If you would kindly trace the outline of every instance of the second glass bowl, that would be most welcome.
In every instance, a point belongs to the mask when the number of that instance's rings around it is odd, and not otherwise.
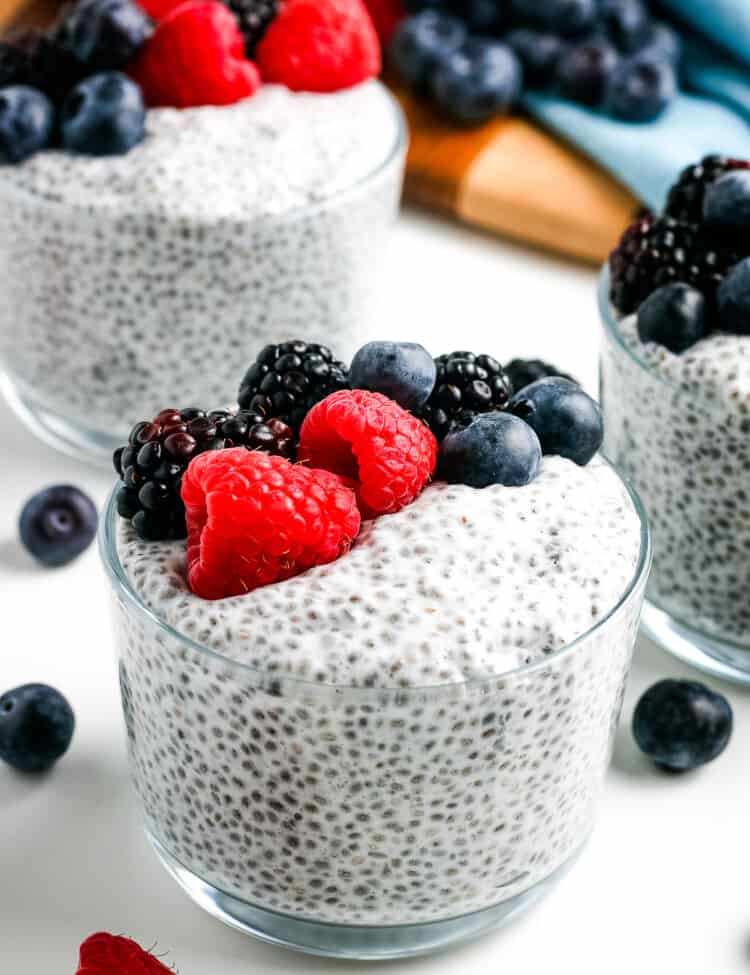
[[[609,299],[609,271],[605,269],[600,279],[599,306],[603,332],[601,355],[601,400],[605,421],[604,452],[630,479],[640,495],[651,521],[654,539],[654,566],[649,583],[642,621],[647,635],[683,660],[721,677],[750,685],[750,423],[750,404],[733,403],[731,409],[707,390],[687,388],[674,383],[645,362],[625,342]]]

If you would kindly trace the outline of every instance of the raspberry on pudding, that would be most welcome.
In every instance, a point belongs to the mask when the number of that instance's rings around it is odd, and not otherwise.
[[[433,358],[415,343],[370,342],[336,371],[342,387],[317,399],[303,369],[338,360],[297,341],[260,354],[241,384],[244,406],[277,410],[301,427],[291,455],[274,457],[274,441],[227,447],[219,436],[199,448],[177,475],[186,537],[149,538],[127,508],[118,518],[120,486],[102,523],[101,552],[113,586],[121,685],[132,769],[150,837],[167,868],[193,891],[209,891],[223,918],[250,932],[320,953],[386,958],[435,948],[493,925],[540,897],[573,860],[589,834],[611,749],[650,560],[648,533],[638,501],[596,449],[602,437],[598,407],[575,382],[544,376],[514,392],[499,361],[467,351]],[[459,362],[457,392],[461,407],[438,439],[422,417],[449,362]],[[122,479],[148,478],[135,497],[147,509],[162,473],[143,470],[133,443],[115,456]],[[277,397],[279,373],[301,396],[291,404]],[[143,429],[155,446],[168,445],[157,419]],[[269,366],[269,397],[247,391],[265,383],[257,364]],[[540,362],[514,362],[519,376],[538,375]],[[216,422],[217,433],[234,429],[232,413]]]
[[[0,364],[10,404],[46,438],[72,451],[102,458],[126,437],[134,416],[153,416],[165,403],[226,405],[235,399],[237,362],[303,325],[313,343],[331,343],[350,355],[371,333],[379,266],[399,200],[406,146],[405,126],[398,105],[376,78],[381,63],[378,41],[362,0],[290,0],[286,3],[142,0],[150,17],[132,0],[78,0],[52,33],[4,47],[8,71],[0,75],[0,183],[4,219],[0,231]]]
[[[643,498],[654,528],[655,560],[645,621],[651,634],[670,649],[724,675],[750,680],[750,603],[750,501],[746,492],[750,455],[750,162],[715,156],[686,169],[668,195],[665,216],[646,218],[626,231],[602,283],[601,306],[605,337],[602,354],[602,393],[606,453],[630,477]]]

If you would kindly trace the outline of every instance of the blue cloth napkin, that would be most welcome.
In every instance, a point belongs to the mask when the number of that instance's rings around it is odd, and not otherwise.
[[[620,122],[551,95],[528,93],[523,100],[527,110],[546,126],[575,144],[599,162],[629,188],[649,207],[658,210],[663,206],[666,193],[681,169],[711,152],[750,158],[750,0],[662,0],[667,6],[703,35],[685,37],[682,70],[684,89],[661,117],[652,123],[640,124]],[[743,59],[737,61],[728,51]]]

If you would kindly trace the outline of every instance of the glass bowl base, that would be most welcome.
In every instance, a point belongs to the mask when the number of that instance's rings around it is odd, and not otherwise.
[[[119,437],[108,435],[96,430],[87,428],[62,417],[41,404],[31,396],[22,391],[7,373],[0,373],[0,390],[14,413],[32,432],[39,440],[69,456],[102,467],[111,468],[113,451],[127,440],[127,435]]]
[[[745,647],[713,637],[677,619],[661,609],[647,598],[644,603],[641,621],[642,630],[647,637],[671,654],[701,671],[732,682],[750,686],[750,646]]]
[[[146,833],[164,867],[198,906],[226,924],[264,942],[313,955],[361,960],[385,960],[426,954],[481,935],[508,922],[541,900],[567,872],[581,853],[583,846],[551,874],[526,891],[492,907],[451,919],[418,924],[407,924],[388,926],[364,926],[308,921],[254,906],[219,890],[194,874],[172,856],[151,834]]]

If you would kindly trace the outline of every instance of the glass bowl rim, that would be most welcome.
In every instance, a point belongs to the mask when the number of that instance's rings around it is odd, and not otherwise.
[[[571,654],[623,611],[646,582],[651,565],[653,550],[651,529],[645,507],[634,487],[606,457],[599,455],[625,487],[639,520],[640,528],[640,548],[634,572],[618,600],[599,620],[573,640],[541,659],[500,673],[432,685],[371,687],[320,682],[291,675],[264,670],[236,660],[210,648],[177,629],[148,607],[127,578],[117,553],[116,538],[118,519],[115,500],[118,484],[112,489],[100,517],[98,536],[99,554],[110,584],[117,595],[122,596],[130,608],[175,641],[230,668],[237,668],[263,680],[287,683],[320,693],[324,691],[368,695],[410,695],[486,686],[491,683],[520,679],[555,664]]]
[[[399,101],[386,85],[378,79],[370,79],[359,84],[375,84],[386,98],[395,121],[395,129],[393,141],[381,159],[354,181],[311,203],[304,203],[275,214],[257,214],[244,217],[228,216],[212,217],[179,215],[175,220],[180,226],[187,220],[196,226],[209,227],[235,223],[243,225],[266,221],[270,224],[281,224],[310,217],[330,207],[342,204],[351,196],[370,184],[374,183],[405,155],[409,144],[409,128],[405,113]],[[99,223],[103,219],[121,216],[118,208],[99,208],[86,203],[79,204],[52,200],[13,185],[4,185],[0,178],[0,203],[19,199],[25,207],[42,208],[56,217],[67,213]],[[150,219],[168,223],[170,219],[169,214],[152,207],[138,212],[136,220]],[[223,106],[198,106],[206,108],[220,108]],[[332,95],[339,93],[321,93]]]

